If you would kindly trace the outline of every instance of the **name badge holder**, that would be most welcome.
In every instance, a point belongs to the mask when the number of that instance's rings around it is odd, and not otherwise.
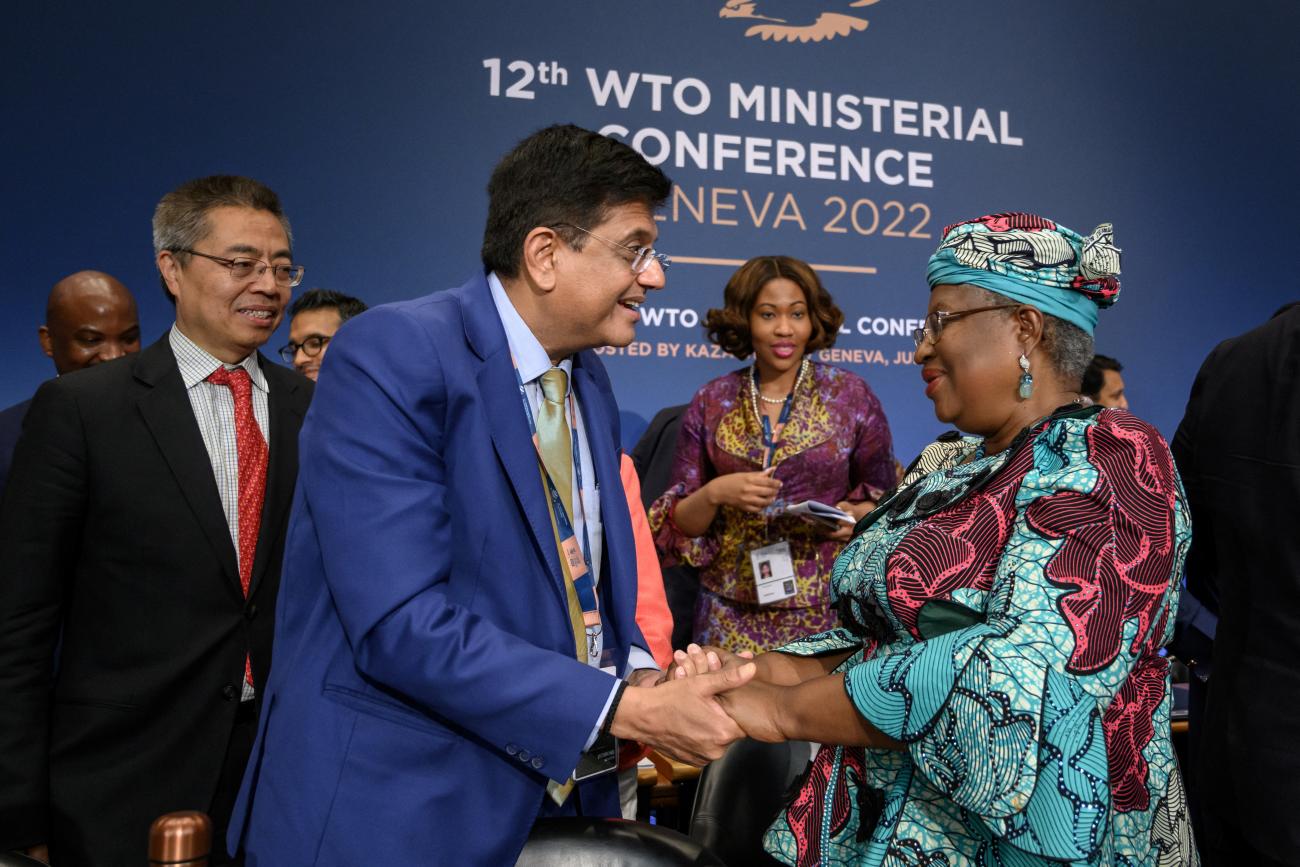
[[[759,605],[767,605],[797,596],[797,581],[795,576],[791,546],[787,540],[781,539],[750,551],[749,555]],[[762,430],[764,453],[762,464],[764,471],[770,468],[781,436],[788,422],[795,392],[802,377],[803,369],[783,404],[775,428],[766,414],[759,412],[757,371],[754,367],[751,371],[751,401],[753,410]],[[764,541],[768,542],[768,516],[764,512]]]
[[[588,664],[595,660],[599,646],[602,626],[591,566],[590,547],[582,488],[582,480],[575,407],[571,391],[566,401],[569,413],[574,481],[574,497],[584,521],[581,547],[577,542],[568,511],[546,466],[540,450],[534,414],[516,363],[515,372],[521,398],[555,518],[563,557],[562,569],[576,591],[583,613]],[[599,735],[589,748],[581,755],[572,775],[574,781],[579,782],[613,772],[617,769],[619,740],[607,732]],[[601,670],[617,678],[617,668],[613,663],[613,651],[607,648],[600,651]]]
[[[581,547],[579,546],[567,508],[562,499],[541,454],[534,414],[522,379],[512,356],[512,361],[521,399],[555,519],[563,558],[563,571],[575,590],[582,610],[587,644],[587,664],[595,664],[602,630],[602,624],[591,566],[590,545],[585,517],[585,506],[574,401],[571,390],[566,400],[571,430],[571,456],[573,467],[574,498],[584,519]]]

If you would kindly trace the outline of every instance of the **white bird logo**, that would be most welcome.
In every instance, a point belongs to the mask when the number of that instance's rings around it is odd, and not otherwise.
[[[819,42],[849,35],[866,29],[869,22],[864,18],[839,12],[824,11],[813,21],[805,23],[791,23],[790,19],[760,13],[758,0],[727,0],[719,11],[720,18],[736,18],[767,22],[750,26],[745,32],[746,37],[757,36],[766,41],[785,42]],[[854,0],[848,3],[848,7],[866,7],[874,4],[880,0]],[[764,8],[773,5],[765,0]]]

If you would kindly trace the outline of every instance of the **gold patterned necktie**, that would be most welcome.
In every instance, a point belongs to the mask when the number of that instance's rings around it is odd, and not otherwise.
[[[551,368],[541,375],[541,385],[544,398],[539,405],[536,422],[539,449],[548,473],[558,492],[571,520],[574,514],[572,487],[572,443],[570,426],[565,416],[564,405],[568,390],[568,377],[563,369]]]
[[[568,376],[561,368],[551,368],[540,377],[543,396],[536,415],[538,446],[545,468],[572,521],[572,447],[571,430],[564,411],[564,404],[568,389]],[[571,624],[574,631],[576,653],[579,660],[586,662],[586,643],[581,606],[567,567],[565,573],[566,594]],[[547,792],[556,804],[563,804],[572,792],[574,781],[570,779],[563,783],[548,779]],[[561,540],[555,518],[552,513],[552,526],[556,533],[557,547]],[[560,560],[565,561],[565,555],[561,545]]]

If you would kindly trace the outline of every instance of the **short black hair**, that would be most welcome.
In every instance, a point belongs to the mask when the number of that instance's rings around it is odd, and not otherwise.
[[[1122,364],[1114,358],[1096,353],[1084,373],[1080,389],[1080,393],[1095,399],[1099,394],[1105,380],[1104,371],[1110,370],[1118,373],[1123,370]]]
[[[587,238],[572,225],[590,228],[604,221],[610,208],[631,203],[644,203],[653,211],[663,204],[672,190],[670,179],[627,144],[571,124],[549,126],[525,138],[498,163],[487,186],[489,202],[481,255],[485,269],[507,277],[518,276],[524,238],[539,226],[554,227],[568,245],[579,250]]]
[[[316,288],[303,293],[287,308],[290,319],[301,313],[317,309],[336,308],[341,323],[367,310],[367,305],[357,298],[332,290]]]

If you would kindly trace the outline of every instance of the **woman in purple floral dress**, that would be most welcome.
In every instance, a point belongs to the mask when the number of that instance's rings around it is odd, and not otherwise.
[[[694,626],[695,641],[734,650],[766,650],[836,624],[829,594],[830,570],[852,527],[847,523],[837,529],[778,512],[782,505],[812,500],[837,506],[857,518],[869,512],[883,491],[893,487],[897,479],[888,424],[878,399],[860,376],[810,360],[809,354],[832,345],[844,318],[810,266],[794,258],[772,256],[751,259],[734,274],[725,289],[723,310],[710,310],[706,324],[712,341],[739,359],[754,355],[754,364],[708,382],[695,394],[680,429],[671,486],[653,505],[648,516],[664,566],[684,562],[698,569],[701,586]],[[782,556],[788,556],[794,577],[765,590],[762,605],[751,554],[762,549],[777,552],[772,567],[779,571]]]

